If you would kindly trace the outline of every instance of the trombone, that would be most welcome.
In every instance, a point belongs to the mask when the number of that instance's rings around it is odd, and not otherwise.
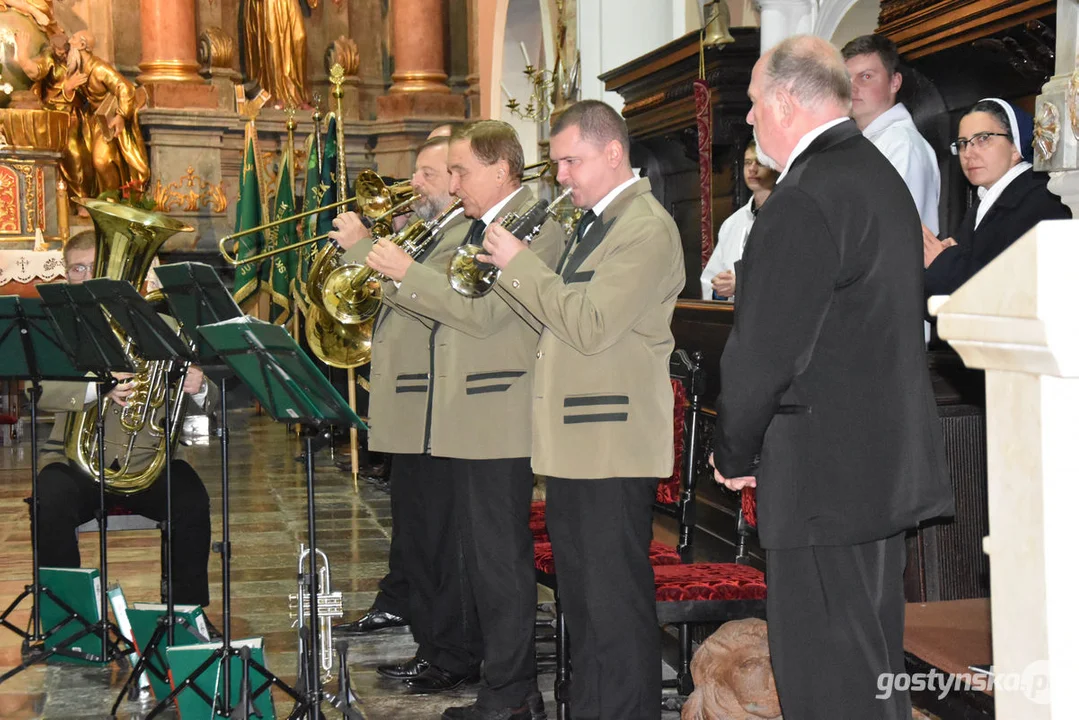
[[[295,222],[306,217],[354,203],[360,214],[372,220],[372,227],[383,226],[384,235],[392,231],[390,223],[394,217],[408,212],[416,197],[410,181],[403,181],[388,186],[378,174],[365,168],[354,182],[354,193],[352,197],[227,235],[223,236],[218,243],[219,252],[230,266],[238,266],[260,261],[267,258],[324,240],[328,237],[326,233],[286,246],[241,259],[226,249],[227,244],[242,237],[290,222]]]
[[[374,236],[387,236],[394,233],[390,224],[392,218],[408,212],[416,198],[411,182],[403,181],[387,186],[380,176],[372,170],[363,170],[355,182],[353,196],[326,206],[298,213],[258,226],[223,236],[218,243],[218,248],[226,263],[234,267],[255,262],[328,239],[327,233],[241,259],[226,249],[228,243],[245,236],[355,202],[361,214],[372,220],[371,230]],[[523,169],[522,184],[540,179],[549,172],[554,163],[548,160],[527,165]],[[530,170],[537,171],[527,175]]]

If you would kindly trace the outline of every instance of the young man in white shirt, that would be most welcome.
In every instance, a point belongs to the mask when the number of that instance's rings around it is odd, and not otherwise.
[[[851,116],[861,131],[888,159],[901,175],[916,204],[922,224],[936,234],[939,230],[938,208],[940,184],[939,168],[934,151],[918,130],[907,108],[895,99],[904,79],[899,70],[899,56],[894,42],[878,35],[863,35],[848,42],[841,51],[851,78],[853,95]]]

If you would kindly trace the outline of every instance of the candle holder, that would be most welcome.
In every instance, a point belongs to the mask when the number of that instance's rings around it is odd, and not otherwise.
[[[524,105],[506,91],[508,97],[506,108],[514,115],[519,118],[539,122],[545,122],[550,116],[550,99],[554,78],[550,71],[536,68],[530,64],[525,66],[524,73],[533,89]]]

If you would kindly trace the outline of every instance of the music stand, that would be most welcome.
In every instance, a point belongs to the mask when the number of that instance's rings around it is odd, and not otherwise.
[[[245,317],[199,328],[199,332],[251,391],[274,420],[305,424],[320,432],[333,424],[345,424],[364,427],[364,424],[283,327]],[[301,671],[299,677],[304,694],[302,699],[292,690],[297,703],[289,717],[299,718],[305,712],[309,720],[319,720],[321,700],[327,699],[347,718],[359,720],[364,716],[352,707],[347,674],[346,643],[337,643],[337,649],[344,678],[340,678],[340,691],[335,697],[322,690],[316,653],[319,644],[318,593],[316,563],[316,537],[314,503],[314,436],[305,437],[305,463],[307,490],[308,553],[307,584],[307,637],[300,642]]]
[[[47,657],[39,654],[46,636],[41,630],[40,615],[40,596],[43,592],[67,612],[68,616],[59,625],[63,625],[76,618],[74,611],[49,590],[40,586],[38,547],[39,525],[37,515],[38,502],[37,411],[36,404],[41,392],[40,382],[44,380],[60,380],[77,381],[86,379],[86,374],[75,368],[67,354],[39,299],[27,299],[12,296],[0,298],[0,377],[31,381],[30,398],[31,473],[32,581],[0,616],[0,624],[22,637],[24,653],[34,657],[0,679],[0,681]],[[25,597],[32,597],[31,630],[27,631],[12,624],[8,619]],[[29,652],[35,643],[34,653]]]
[[[49,330],[45,331],[49,345],[58,346],[78,373],[77,379],[92,379],[97,385],[97,441],[99,496],[98,518],[99,524],[100,574],[103,589],[108,586],[104,481],[104,423],[102,415],[103,397],[117,383],[111,372],[133,370],[108,322],[90,295],[78,286],[63,283],[37,286],[42,299],[39,305],[28,305],[40,320],[47,319]],[[100,620],[93,625],[75,614],[65,603],[59,602],[60,607],[84,627],[50,650],[32,658],[21,666],[0,677],[0,683],[32,663],[42,661],[55,654],[106,663],[126,655],[133,647],[117,626],[108,620],[108,599],[103,591],[100,598]],[[101,633],[102,653],[101,657],[67,651],[81,639],[97,630]],[[37,506],[36,497],[31,500],[36,528]],[[109,639],[110,631],[117,637],[116,643]],[[36,468],[32,493],[36,494]],[[53,629],[60,629],[68,621],[64,621]],[[32,466],[37,466],[35,450]],[[45,589],[51,599],[57,599]]]
[[[232,372],[196,330],[200,326],[240,317],[243,313],[212,267],[201,263],[186,262],[160,266],[156,272],[172,316],[178,321],[195,354],[197,363],[207,377],[217,383],[220,391],[219,400],[220,415],[218,433],[220,441],[222,474],[222,542],[213,544],[213,551],[221,554],[223,607],[222,644],[227,651],[231,652],[230,564],[231,560],[229,501],[229,437],[227,413],[227,384]],[[223,686],[230,687],[230,662],[225,662],[221,667]],[[127,688],[139,675],[134,671],[119,695],[113,708],[114,715]],[[231,713],[227,696],[222,714]]]

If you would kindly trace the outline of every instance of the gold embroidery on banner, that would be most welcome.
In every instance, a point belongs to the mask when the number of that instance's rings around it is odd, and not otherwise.
[[[159,211],[168,212],[179,210],[187,212],[196,212],[203,208],[208,208],[214,213],[220,214],[226,211],[228,202],[223,183],[215,185],[207,182],[195,174],[193,166],[189,166],[184,176],[164,186],[159,179],[154,185],[153,196]]]

